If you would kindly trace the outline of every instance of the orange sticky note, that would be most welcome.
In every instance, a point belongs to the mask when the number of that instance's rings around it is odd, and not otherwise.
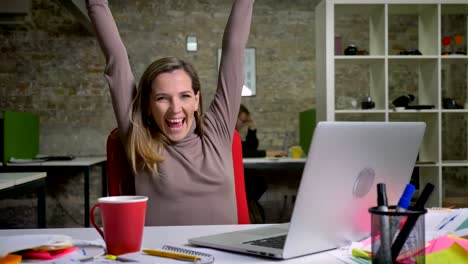
[[[17,264],[21,263],[22,257],[21,255],[11,254],[8,255],[2,258],[0,258],[0,264]]]

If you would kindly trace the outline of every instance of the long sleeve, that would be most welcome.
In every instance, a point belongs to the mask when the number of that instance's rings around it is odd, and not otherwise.
[[[254,0],[235,0],[224,32],[222,46],[222,53],[220,65],[217,91],[209,110],[210,114],[213,114],[215,119],[218,120],[219,129],[232,138],[232,135],[234,130],[240,104],[242,87],[244,83],[244,52],[248,39],[252,17]]]
[[[126,49],[120,37],[116,24],[109,8],[107,0],[86,0],[87,6],[88,14],[92,21],[99,44],[106,60],[105,78],[108,82],[111,94],[115,114],[120,132],[126,137],[130,123],[129,118],[129,113],[132,99],[135,89],[134,77],[131,71],[130,65]]]

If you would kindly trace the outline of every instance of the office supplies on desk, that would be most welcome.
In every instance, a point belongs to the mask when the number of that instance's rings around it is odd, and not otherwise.
[[[315,129],[301,180],[290,223],[275,225],[242,231],[205,236],[188,239],[191,244],[281,259],[286,259],[336,248],[369,236],[371,223],[368,214],[368,208],[375,205],[378,196],[373,188],[377,182],[385,183],[389,200],[397,200],[410,180],[426,124],[418,122],[320,122]],[[328,203],[324,207],[324,198]],[[274,245],[266,245],[271,241]]]
[[[395,261],[413,229],[417,222],[420,214],[416,214],[408,216],[406,221],[391,247],[392,256],[392,260]],[[433,191],[434,187],[431,183],[427,183],[418,199],[417,200],[413,210],[418,211],[425,210],[426,213],[428,211],[424,209],[425,205]],[[424,241],[424,231],[421,236],[423,236],[422,241]],[[421,237],[416,239],[421,240]],[[423,228],[424,226],[424,220],[423,222]]]

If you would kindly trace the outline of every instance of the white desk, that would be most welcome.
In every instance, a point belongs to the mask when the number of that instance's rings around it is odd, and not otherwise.
[[[107,186],[106,163],[106,156],[97,156],[95,157],[77,157],[71,160],[57,161],[48,161],[25,163],[9,163],[5,166],[0,167],[2,171],[14,172],[29,171],[45,171],[49,173],[57,172],[58,173],[62,173],[66,171],[78,171],[84,173],[84,227],[90,227],[89,216],[90,207],[89,194],[89,184],[90,170],[92,166],[100,165],[102,169],[101,177],[102,185],[102,196],[107,196]]]
[[[257,225],[227,225],[221,226],[205,226],[151,227],[146,227],[145,229],[142,248],[156,248],[165,245],[180,246],[187,245],[187,239],[193,237],[250,228]],[[246,263],[258,264],[273,263],[277,264],[280,263],[296,264],[305,263],[318,263],[322,264],[335,263],[343,263],[327,252],[281,261],[241,254],[231,253],[203,248],[197,250],[209,253],[215,256],[215,263],[239,264]],[[75,239],[93,240],[100,238],[98,232],[93,228],[71,228],[69,229],[31,229],[9,230],[0,230],[0,236],[27,234],[65,234],[70,236]],[[157,263],[157,258],[155,257],[151,263]],[[183,262],[175,261],[172,263],[181,263]]]
[[[36,190],[37,196],[37,207],[38,227],[45,229],[46,225],[45,184],[45,179],[47,174],[44,172],[11,172],[7,173],[0,173],[0,198],[9,196],[31,190],[32,189]]]

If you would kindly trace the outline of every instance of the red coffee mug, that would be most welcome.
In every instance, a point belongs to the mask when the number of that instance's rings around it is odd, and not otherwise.
[[[108,254],[119,255],[127,253],[140,251],[145,220],[146,208],[148,198],[144,196],[111,196],[109,197],[103,197],[98,199],[98,203],[91,208],[90,219],[92,224],[103,238],[105,242]],[[94,217],[95,209],[99,207],[103,226],[103,229],[97,225]]]

